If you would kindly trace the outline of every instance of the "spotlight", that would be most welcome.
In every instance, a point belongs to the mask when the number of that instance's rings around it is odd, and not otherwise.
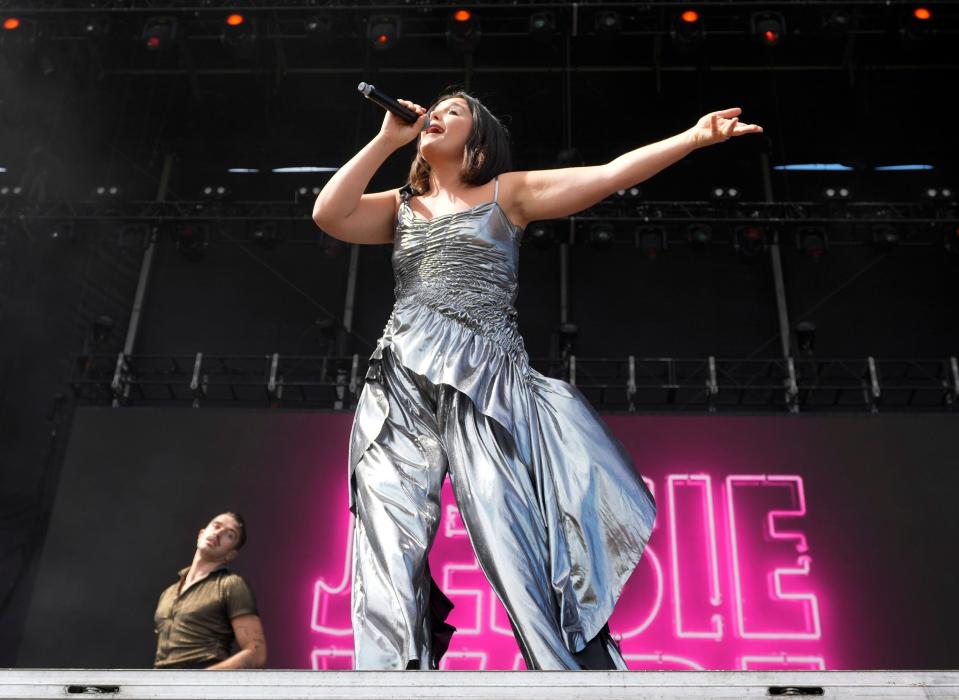
[[[234,13],[227,16],[224,22],[221,37],[223,44],[236,51],[247,52],[253,49],[257,40],[257,30],[255,18],[238,13]]]
[[[469,10],[459,9],[452,14],[447,22],[446,33],[447,44],[455,50],[463,52],[472,52],[480,42],[481,30],[478,18],[473,15]]]
[[[651,226],[646,225],[637,227],[636,234],[637,243],[640,248],[647,259],[651,260],[655,260],[661,253],[665,251],[667,246],[666,233],[665,229],[659,226]]]
[[[398,16],[390,15],[374,16],[368,20],[367,29],[367,37],[371,42],[374,49],[379,50],[387,50],[393,48],[400,38],[401,34],[401,22]]]
[[[611,35],[618,34],[622,28],[622,19],[619,13],[612,10],[603,10],[598,12],[594,16],[594,28],[597,34],[606,35]]]
[[[331,15],[315,15],[310,17],[306,20],[304,25],[307,37],[313,39],[323,39],[333,34],[333,20]]]
[[[74,226],[72,222],[55,222],[49,232],[49,238],[54,241],[71,241],[74,236]]]
[[[525,236],[535,245],[542,250],[551,246],[555,240],[555,236],[552,225],[544,222],[534,222],[527,227]]]
[[[848,11],[841,9],[827,11],[822,17],[822,28],[826,34],[834,37],[843,36],[853,27],[853,17]]]
[[[307,186],[301,186],[294,191],[294,201],[297,202],[301,200],[305,200],[310,197],[317,197],[322,189],[318,186],[311,187]]]
[[[94,320],[90,329],[93,342],[97,346],[102,345],[112,337],[116,325],[114,320],[110,317],[106,315],[101,315]]]
[[[848,200],[851,194],[849,189],[845,187],[827,187],[823,193],[826,199],[833,200]]]
[[[564,359],[574,354],[575,348],[575,344],[578,334],[578,328],[575,323],[568,322],[564,322],[557,327],[556,332],[560,353]]]
[[[873,243],[881,250],[888,250],[895,246],[899,241],[899,235],[897,231],[893,226],[886,224],[876,224],[871,228],[872,239]]]
[[[796,247],[803,252],[814,261],[820,261],[828,247],[828,239],[825,230],[820,227],[809,226],[800,228],[796,231]]]
[[[108,20],[104,18],[90,18],[82,23],[81,30],[84,35],[91,38],[96,38],[104,36],[109,33],[110,28]]]
[[[959,257],[959,225],[954,223],[946,227],[943,237],[944,246],[947,252],[953,256]]]
[[[737,252],[745,259],[755,259],[766,249],[766,234],[762,227],[754,225],[736,227],[735,233],[734,246]]]
[[[9,198],[18,198],[22,196],[23,190],[21,186],[17,185],[13,186],[8,185],[0,186],[0,197]]]
[[[796,340],[800,353],[804,355],[812,355],[815,344],[815,337],[816,327],[814,323],[809,321],[800,321],[795,328]]]
[[[923,196],[928,199],[935,200],[947,200],[952,198],[953,194],[950,188],[946,187],[941,188],[935,187],[930,187],[923,192]]]
[[[674,15],[670,34],[675,43],[681,47],[690,47],[700,44],[704,36],[701,19],[698,12],[692,9],[688,9],[675,16]]]
[[[116,185],[101,185],[95,188],[94,192],[96,196],[101,199],[116,198],[120,195],[120,188]]]
[[[0,34],[0,47],[7,51],[15,52],[26,51],[36,46],[38,35],[38,27],[35,21],[25,18],[10,16],[3,19],[3,30]]]
[[[695,223],[697,224],[690,224],[687,228],[687,236],[691,245],[698,248],[703,248],[711,242],[712,238],[712,228],[707,224]]]
[[[931,20],[932,16],[931,12],[928,8],[924,7],[918,7],[913,10],[913,16],[916,20],[924,22]]]
[[[257,222],[252,228],[250,232],[250,239],[260,247],[265,250],[272,250],[276,248],[279,242],[279,238],[275,222]]]
[[[734,200],[739,198],[741,194],[740,188],[733,186],[716,186],[711,191],[711,197],[715,200]]]
[[[178,224],[174,230],[175,248],[188,260],[199,261],[204,257],[210,241],[209,225],[198,223],[188,223],[184,224]]]
[[[220,201],[228,199],[232,193],[231,189],[227,186],[222,184],[216,185],[208,185],[203,188],[201,192],[203,198],[207,199],[220,200]]]
[[[752,33],[764,46],[771,47],[778,45],[785,32],[785,22],[782,14],[778,12],[767,11],[753,13],[750,20]]]
[[[598,223],[591,226],[589,232],[589,239],[592,246],[597,250],[605,250],[611,247],[613,243],[615,235],[613,227],[607,223]]]
[[[620,197],[625,198],[639,198],[641,194],[641,190],[638,186],[634,186],[627,189],[618,190],[616,194]]]
[[[169,16],[149,17],[144,24],[142,38],[145,48],[150,51],[163,51],[172,47],[176,43],[178,26],[176,18]]]
[[[529,34],[535,38],[540,39],[548,37],[554,34],[556,30],[556,17],[554,13],[550,11],[542,11],[531,14],[529,22]]]

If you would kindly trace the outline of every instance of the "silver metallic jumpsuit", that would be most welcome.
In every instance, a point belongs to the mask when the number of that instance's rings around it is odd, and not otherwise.
[[[452,606],[430,576],[427,557],[439,523],[441,486],[447,473],[478,562],[506,610],[528,668],[548,670],[594,668],[583,656],[585,647],[600,644],[612,668],[627,668],[605,627],[625,583],[639,561],[655,519],[655,502],[620,444],[575,387],[532,371],[516,322],[515,302],[521,230],[510,222],[494,197],[494,201],[427,221],[414,215],[404,195],[396,223],[393,258],[397,302],[375,351],[354,420],[350,446],[350,504],[356,515],[353,552],[352,614],[356,669],[436,668],[454,629],[444,621]]]

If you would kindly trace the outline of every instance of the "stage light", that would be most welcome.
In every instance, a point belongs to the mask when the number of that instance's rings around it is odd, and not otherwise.
[[[795,328],[796,339],[799,351],[804,355],[812,355],[815,345],[815,339],[816,327],[814,323],[810,321],[800,321]]]
[[[13,31],[19,29],[21,23],[18,17],[9,17],[4,19],[3,24],[3,28],[8,31]]]
[[[529,33],[535,38],[545,38],[550,36],[556,32],[556,17],[554,13],[550,11],[542,11],[531,14],[529,21]]]
[[[311,196],[314,197],[318,196],[321,191],[321,187],[317,186],[310,187],[304,185],[296,189],[294,193],[294,201],[298,201],[301,199],[305,199]]]
[[[94,345],[101,345],[108,341],[113,335],[116,325],[115,321],[109,316],[105,315],[101,315],[96,318],[91,325],[91,334]]]
[[[333,34],[333,20],[331,15],[315,15],[310,17],[306,20],[304,25],[306,33],[309,38],[317,39],[325,38]]]
[[[699,14],[694,10],[688,9],[673,17],[670,33],[671,37],[680,48],[691,48],[700,44],[704,37],[703,29]]]
[[[737,187],[733,186],[716,186],[711,191],[711,197],[715,200],[734,200],[739,198],[741,194],[741,190]]]
[[[614,241],[615,233],[612,225],[602,222],[591,226],[589,232],[589,240],[594,249],[599,250],[605,250],[611,247]]]
[[[549,247],[555,242],[555,236],[552,225],[544,222],[534,222],[527,227],[525,237],[533,243],[537,248],[544,249]]]
[[[200,223],[186,223],[176,225],[173,233],[175,245],[178,252],[189,260],[198,261],[204,257],[209,246],[210,236],[209,225]]]
[[[275,222],[258,222],[254,224],[250,231],[250,240],[264,250],[272,250],[276,248],[279,242],[279,238]]]
[[[636,234],[637,243],[646,258],[650,260],[655,260],[660,254],[666,250],[667,244],[666,230],[660,226],[653,226],[645,225],[637,227]]]
[[[824,195],[826,199],[835,200],[845,200],[849,199],[851,194],[849,189],[845,187],[827,187],[824,191]]]
[[[0,196],[14,198],[22,196],[23,190],[21,186],[17,185],[13,186],[8,185],[0,186]]]
[[[556,330],[556,334],[560,356],[566,358],[574,354],[575,350],[575,343],[578,336],[578,327],[573,322],[564,322],[559,325]]]
[[[700,223],[690,224],[687,228],[687,237],[691,245],[698,248],[703,248],[711,242],[712,238],[712,228],[707,224]]]
[[[607,35],[618,34],[622,28],[622,18],[618,12],[611,10],[604,10],[597,12],[594,16],[594,29],[598,34]]]
[[[471,52],[478,46],[481,36],[481,30],[478,18],[474,17],[470,11],[462,9],[454,12],[448,20],[445,34],[448,45],[455,50],[465,52]]]
[[[756,12],[752,14],[750,20],[752,33],[764,46],[771,47],[778,45],[785,32],[785,22],[782,14],[778,12],[767,11],[763,12]]]
[[[251,51],[257,42],[257,28],[255,18],[248,18],[241,14],[235,13],[228,16],[224,23],[221,36],[221,42],[233,50],[245,53]]]
[[[735,231],[734,247],[743,259],[756,259],[766,248],[766,237],[765,230],[761,227],[757,225],[738,226]]]
[[[109,198],[116,198],[119,196],[120,190],[119,186],[115,185],[101,185],[96,187],[94,191],[96,196],[102,199]]]
[[[638,186],[634,186],[627,189],[618,190],[616,194],[620,197],[629,198],[638,198],[641,194],[641,190]]]
[[[83,22],[82,29],[83,32],[86,36],[95,38],[107,35],[109,32],[110,26],[108,20],[104,18],[90,18]]]
[[[49,238],[54,241],[72,241],[74,234],[74,226],[73,222],[60,221],[62,222],[55,222],[49,232]]]
[[[932,15],[929,9],[924,7],[919,7],[914,9],[913,15],[916,19],[920,21],[927,21],[931,19]]]
[[[949,224],[944,232],[943,239],[944,246],[947,252],[953,256],[959,257],[959,225],[955,224]]]
[[[141,35],[146,49],[152,51],[162,51],[170,48],[176,43],[178,26],[176,17],[164,16],[148,18],[144,24],[143,30]]]
[[[387,15],[371,17],[367,25],[367,37],[371,42],[374,49],[379,50],[387,50],[392,48],[400,40],[401,32],[401,22],[399,16]]]
[[[228,186],[221,184],[215,185],[206,185],[201,191],[202,197],[206,199],[221,200],[227,199],[231,196],[232,190]]]
[[[796,233],[796,247],[811,259],[818,262],[824,255],[828,247],[828,239],[824,228],[814,226],[806,226],[798,229]]]
[[[822,16],[821,23],[825,33],[834,37],[843,36],[853,27],[853,17],[847,10],[839,9],[826,11]]]
[[[893,226],[886,224],[877,224],[872,226],[871,232],[873,244],[881,250],[888,250],[899,243],[899,235],[897,231]]]
[[[931,187],[924,190],[923,195],[925,198],[933,200],[947,200],[951,198],[953,194],[950,188],[946,187],[941,188],[937,187]]]

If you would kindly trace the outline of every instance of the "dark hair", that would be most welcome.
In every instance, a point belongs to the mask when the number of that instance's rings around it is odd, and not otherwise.
[[[239,550],[243,547],[247,540],[247,529],[245,519],[237,512],[227,510],[229,511],[223,511],[223,514],[231,516],[238,523],[238,540],[235,549]]]
[[[452,98],[461,98],[468,104],[473,120],[472,129],[465,147],[465,156],[460,178],[463,183],[476,186],[483,185],[495,177],[512,169],[512,162],[509,133],[506,127],[476,98],[462,90],[450,89],[439,96],[427,110],[428,114],[442,101]],[[430,190],[430,165],[418,150],[411,167],[406,185],[417,195],[424,194]]]

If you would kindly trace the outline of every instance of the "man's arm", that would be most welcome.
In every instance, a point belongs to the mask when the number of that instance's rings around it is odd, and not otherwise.
[[[233,618],[231,622],[240,650],[235,654],[224,660],[212,666],[207,670],[265,668],[267,657],[267,646],[260,618],[252,613]]]

